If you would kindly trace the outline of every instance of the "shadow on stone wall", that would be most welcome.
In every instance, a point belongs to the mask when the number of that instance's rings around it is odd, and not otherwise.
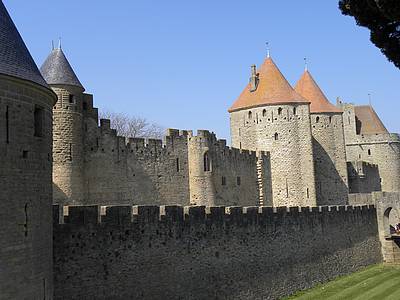
[[[342,205],[348,203],[348,188],[346,183],[338,172],[336,167],[329,155],[317,140],[314,137],[312,140],[313,144],[315,174],[316,185],[317,205],[331,205],[335,204]],[[318,153],[318,155],[314,154]]]

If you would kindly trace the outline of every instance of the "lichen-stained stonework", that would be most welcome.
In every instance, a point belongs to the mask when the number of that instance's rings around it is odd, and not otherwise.
[[[314,166],[309,108],[309,104],[283,104],[281,105],[271,105],[231,112],[230,120],[232,144],[235,148],[269,152],[271,164],[272,202],[274,206],[294,206],[298,205],[307,206],[316,206]]]

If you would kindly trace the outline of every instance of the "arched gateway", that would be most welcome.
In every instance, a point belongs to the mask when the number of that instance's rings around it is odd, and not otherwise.
[[[376,204],[378,223],[379,236],[381,241],[383,259],[385,263],[396,264],[400,264],[400,193],[392,193],[380,192],[374,194]]]

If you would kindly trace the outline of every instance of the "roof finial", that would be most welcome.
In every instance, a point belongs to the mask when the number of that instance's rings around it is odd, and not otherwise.
[[[52,50],[54,50],[54,40],[51,41],[52,45]]]
[[[59,37],[59,42],[58,49],[61,49],[62,48],[61,37]]]
[[[270,53],[269,42],[266,42],[267,52],[267,58],[270,58]]]
[[[373,107],[372,106],[372,100],[371,95],[372,94],[368,93],[369,102],[369,106]]]
[[[308,58],[304,57],[304,70],[307,71],[308,71],[308,64],[307,59]]]

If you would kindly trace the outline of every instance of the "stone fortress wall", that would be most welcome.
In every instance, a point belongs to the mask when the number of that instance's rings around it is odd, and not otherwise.
[[[352,194],[360,193],[364,194],[382,190],[378,165],[368,163],[364,161],[358,161],[348,162],[347,165],[349,177],[349,193]]]
[[[249,149],[255,151],[265,151],[270,153],[272,194],[272,200],[266,201],[274,206],[291,206],[295,205],[312,206],[316,206],[315,182],[310,118],[309,105],[305,104],[289,105],[273,105],[231,112],[231,117],[230,122],[231,130],[232,146],[241,149]]]
[[[378,166],[378,171],[369,171],[373,174],[379,173],[379,177],[370,179],[373,181],[380,180],[381,191],[392,192],[396,192],[400,191],[400,135],[393,133],[387,133],[365,134],[359,133],[357,127],[357,120],[355,112],[355,106],[351,104],[341,104],[340,105],[344,111],[344,126],[347,161],[355,162],[356,161],[363,161],[370,164]]]
[[[316,191],[318,205],[347,204],[349,191],[348,176],[346,160],[346,153],[344,140],[343,123],[342,113],[313,113],[310,115],[311,121],[312,129],[314,163],[315,169]]]
[[[54,211],[55,299],[95,298],[100,299],[276,299],[293,293],[297,291],[382,261],[377,226],[375,206],[290,207],[273,207],[135,206],[111,207],[101,210],[99,206],[79,207],[69,207],[67,216],[59,215],[60,209],[56,205]]]
[[[96,204],[100,205],[171,204],[189,205],[190,203],[200,205],[259,205],[260,188],[265,196],[271,193],[267,175],[260,183],[257,177],[258,167],[262,161],[263,174],[270,174],[268,154],[260,152],[257,157],[256,152],[241,151],[227,147],[225,140],[218,140],[214,134],[201,129],[196,136],[190,131],[168,130],[164,141],[160,140],[137,138],[126,139],[117,135],[116,131],[110,128],[110,120],[102,119],[98,127],[98,111],[93,106],[93,99],[91,95],[80,93],[68,93],[60,94],[56,88],[60,100],[55,108],[54,123],[55,132],[54,147],[55,151],[54,174],[54,202],[63,205],[81,205]],[[70,132],[80,131],[72,138]],[[73,95],[73,101],[69,101],[69,95]],[[206,156],[208,165],[206,170],[205,162]]]

